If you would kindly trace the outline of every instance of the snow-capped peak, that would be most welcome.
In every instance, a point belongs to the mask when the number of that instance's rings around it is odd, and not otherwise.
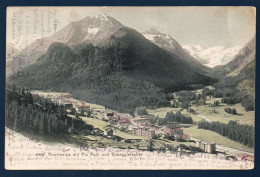
[[[108,15],[104,14],[102,14],[98,15],[94,16],[94,17],[99,19],[102,20],[108,21]]]
[[[184,45],[183,48],[199,61],[206,66],[212,68],[218,65],[224,65],[231,61],[236,54],[238,54],[239,50],[243,47],[241,46],[237,46],[230,48],[226,48],[222,46],[220,46],[210,47],[210,48],[199,45]]]
[[[169,34],[165,34],[160,32],[153,28],[147,31],[145,31],[142,33],[144,37],[148,39],[150,41],[154,43],[160,47],[166,48],[171,50],[176,48],[178,44],[177,41],[174,40]]]

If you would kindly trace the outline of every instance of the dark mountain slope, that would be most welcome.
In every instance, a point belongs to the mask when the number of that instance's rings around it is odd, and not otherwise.
[[[223,88],[227,87],[232,88],[236,88],[242,91],[246,90],[250,92],[254,92],[255,82],[255,61],[256,63],[255,56],[255,38],[250,41],[240,50],[239,54],[235,56],[233,60],[228,63],[228,64],[220,66],[214,68],[211,74],[211,75],[215,77],[220,78],[219,82],[215,84],[217,87],[221,87]]]
[[[170,103],[167,97],[167,91],[172,91],[181,89],[191,84],[211,84],[216,80],[202,74],[198,68],[193,67],[185,60],[180,56],[176,56],[152,43],[141,34],[131,28],[123,27],[119,28],[120,24],[113,20],[106,17],[99,23],[93,22],[93,17],[90,22],[78,23],[69,25],[55,35],[55,39],[67,39],[67,43],[52,43],[48,48],[47,52],[37,59],[35,63],[26,67],[20,72],[9,78],[10,82],[14,82],[20,86],[34,89],[71,92],[79,98],[92,102],[105,105],[114,109],[122,111],[132,111],[136,106],[161,105],[166,105]],[[85,32],[86,28],[88,29],[87,38],[80,40]],[[78,33],[81,37],[77,37],[74,33]],[[89,37],[90,34],[98,38]],[[91,26],[92,23],[99,26]],[[87,18],[83,20],[90,20]]]
[[[105,57],[105,53],[109,52],[109,50],[95,48],[91,45],[86,45],[89,49],[89,55],[84,58],[87,60],[82,60],[83,58],[78,55],[70,51],[68,52],[68,46],[56,42],[55,44],[51,45],[47,53],[39,58],[37,63],[24,69],[24,70],[20,75],[16,74],[14,78],[10,80],[21,86],[31,89],[48,90],[54,91],[71,92],[75,98],[86,100],[93,103],[98,103],[122,112],[132,112],[137,106],[152,105],[150,106],[163,105],[168,105],[169,103],[166,93],[160,88],[149,82],[142,80],[137,77],[130,71],[124,71],[120,68],[115,68],[111,71],[111,65],[102,61]],[[90,56],[94,53],[93,58]],[[89,62],[93,59],[93,63]],[[56,52],[53,53],[54,48]]]
[[[225,65],[216,66],[212,71],[210,75],[213,77],[218,78],[222,78],[225,76],[234,76],[238,75],[243,68],[248,64],[255,59],[255,43],[256,45],[255,37],[247,43],[239,52],[230,62]]]
[[[219,81],[213,85],[215,87],[222,92],[223,95],[222,102],[232,104],[240,103],[244,106],[246,111],[251,111],[255,109],[255,73],[256,69],[255,48],[255,39],[253,39],[241,50],[239,55],[238,55],[230,62],[228,64],[221,67],[223,71],[221,72],[220,67],[216,68],[213,74],[219,77],[223,77]]]
[[[161,48],[165,49],[166,50],[172,54],[174,58],[180,58],[183,60],[187,61],[187,64],[194,68],[196,68],[198,72],[199,72],[202,74],[207,74],[210,70],[211,69],[203,65],[197,60],[193,57],[185,50],[182,47],[172,36],[162,33],[154,29],[151,29],[142,33],[147,39]]]
[[[189,65],[188,62],[177,56],[173,57],[170,53],[163,50],[149,41],[145,38],[139,33],[132,29],[128,28],[122,28],[112,36],[124,43],[127,43],[128,47],[128,52],[130,52],[130,59],[129,63],[132,70],[142,78],[157,85],[167,89],[174,90],[182,88],[185,85],[202,83],[203,84],[207,84],[212,82],[213,80],[212,78],[205,76],[196,71],[196,69]]]

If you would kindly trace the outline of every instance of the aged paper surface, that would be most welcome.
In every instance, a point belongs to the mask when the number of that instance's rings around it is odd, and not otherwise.
[[[111,169],[215,169],[254,169],[255,95],[255,45],[256,13],[254,7],[8,7],[7,11],[6,60],[5,158],[5,168],[9,170],[64,169],[86,170],[96,169],[100,170]]]

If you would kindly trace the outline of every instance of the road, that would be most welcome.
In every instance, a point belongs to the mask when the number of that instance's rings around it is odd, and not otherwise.
[[[208,122],[213,122],[211,120],[204,116],[199,114],[196,115],[200,117],[201,117],[207,121]]]

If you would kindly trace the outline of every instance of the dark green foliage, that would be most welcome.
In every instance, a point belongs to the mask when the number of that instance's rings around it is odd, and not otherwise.
[[[224,108],[225,112],[229,113],[230,115],[231,113],[231,108],[225,108],[225,110]]]
[[[91,117],[92,112],[90,111],[92,110],[88,110],[87,113],[87,117]]]
[[[219,106],[220,104],[221,103],[217,100],[218,101],[214,101],[213,106]]]
[[[196,95],[194,92],[185,90],[183,90],[175,93],[177,94],[175,95],[179,96],[180,100],[179,100],[180,102],[183,98],[184,99],[190,100],[190,101],[195,99]]]
[[[218,93],[213,94],[214,96],[215,97],[219,97],[223,96],[222,100],[221,101],[222,103],[233,104],[241,103],[245,108],[246,111],[251,111],[255,109],[255,101],[254,97],[255,83],[255,59],[252,60],[252,61],[243,68],[237,76],[227,76],[222,79],[217,83],[216,82],[213,86],[217,88],[216,92]],[[239,90],[238,87],[243,81],[247,81],[247,84],[245,85]]]
[[[175,115],[175,122],[178,122],[186,124],[192,124],[193,122],[192,118],[190,116],[186,116],[182,115],[180,111],[177,111]]]
[[[193,114],[197,114],[196,110],[192,108],[189,108],[188,111]]]
[[[138,115],[147,115],[148,113],[144,107],[139,107],[135,109],[137,110],[136,111]]]
[[[150,117],[151,124],[156,124],[160,126],[170,123],[175,122],[177,122],[185,124],[192,124],[193,122],[192,118],[187,116],[182,115],[179,111],[175,114],[171,111],[169,112],[167,112],[165,118],[161,118],[157,116],[157,117],[154,116]]]
[[[199,94],[197,96],[196,94],[195,103],[197,105],[205,105],[206,104],[205,100],[206,102],[206,96]]]
[[[208,96],[212,95],[212,93],[210,89],[208,88],[204,88],[202,91],[202,95],[204,96]]]
[[[25,92],[25,91],[20,94],[14,88],[14,91],[7,90],[6,93],[7,97],[6,104],[6,125],[7,127],[16,131],[20,131],[38,134],[40,135],[49,136],[55,134],[65,134],[70,132],[70,128],[74,132],[82,131],[85,124],[81,119],[74,120],[70,117],[68,117],[64,107],[56,105],[49,100],[48,99],[44,99],[36,95],[32,96],[29,92]]]
[[[190,106],[190,101],[194,100],[196,98],[196,94],[195,93],[191,91],[183,90],[184,91],[180,91],[175,94],[178,96],[178,101],[182,103],[181,104],[182,108],[186,109],[187,108]]]
[[[236,115],[237,113],[235,108],[231,109],[232,108],[226,108],[224,109],[226,113],[227,111],[227,113]]]
[[[234,107],[231,111],[231,114],[236,115],[237,113],[235,108]]]
[[[223,96],[223,94],[221,90],[219,89],[214,89],[212,90],[211,90],[213,97],[218,98],[224,97]]]
[[[154,144],[151,139],[150,139],[147,147],[148,151],[153,151],[154,149]]]
[[[243,107],[244,106],[246,111],[251,111],[255,110],[255,106],[254,102],[255,100],[253,96],[251,95],[247,95],[242,101],[241,103]]]
[[[250,147],[254,147],[254,127],[249,125],[240,124],[235,121],[229,121],[229,123],[228,124],[217,122],[212,122],[202,121],[198,123],[198,128],[203,129],[210,130],[218,133],[223,136],[225,136],[232,140],[236,141],[249,146]]]
[[[224,95],[222,99],[221,100],[222,103],[233,104],[241,103],[245,108],[246,111],[253,111],[255,108],[255,101],[254,97],[250,92],[249,94],[245,92],[241,92],[235,89],[223,89],[223,95]]]

